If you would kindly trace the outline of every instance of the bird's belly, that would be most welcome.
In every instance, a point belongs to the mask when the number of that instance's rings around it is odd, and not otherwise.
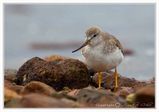
[[[92,68],[97,71],[106,71],[110,70],[114,68],[120,64],[123,58],[123,55],[120,49],[117,48],[114,52],[108,54],[104,53],[103,52],[101,49],[97,48],[98,49],[85,48],[82,53],[84,55],[86,62],[88,66],[88,67]]]

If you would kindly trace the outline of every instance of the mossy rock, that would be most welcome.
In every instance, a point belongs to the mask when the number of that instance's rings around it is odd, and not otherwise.
[[[82,88],[88,86],[90,81],[90,77],[86,65],[80,61],[75,59],[67,59],[60,61],[58,62],[60,63],[49,62],[37,57],[34,57],[23,64],[19,69],[16,76],[16,83],[20,85],[24,85],[31,81],[38,81],[42,82],[51,86],[55,89],[57,90],[61,90],[64,88],[62,87],[77,88]]]

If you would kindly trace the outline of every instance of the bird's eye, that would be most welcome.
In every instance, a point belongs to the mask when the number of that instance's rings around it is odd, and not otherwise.
[[[93,37],[96,37],[98,35],[94,34]]]

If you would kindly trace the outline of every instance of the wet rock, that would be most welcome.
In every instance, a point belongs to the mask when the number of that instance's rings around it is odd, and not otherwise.
[[[19,95],[14,91],[5,87],[4,90],[4,101],[5,103],[13,99],[18,99],[22,97]]]
[[[21,94],[38,93],[47,95],[51,95],[56,91],[51,87],[49,86],[44,83],[37,81],[32,81],[30,82],[24,86],[25,87],[21,90]]]
[[[16,76],[17,78],[16,82],[18,83],[16,84],[24,84],[24,85],[31,81],[39,81],[47,84],[57,90],[61,90],[64,88],[62,87],[77,88],[82,88],[88,86],[90,80],[90,76],[89,76],[87,67],[83,63],[78,60],[72,59],[66,59],[57,63],[52,62],[48,62],[40,58],[36,57],[33,58],[29,60],[20,67],[18,71]]]
[[[138,87],[142,87],[146,85],[146,82],[142,81],[144,82],[140,81],[136,80],[137,79],[124,77],[120,75],[119,75],[118,79],[119,83],[119,88],[122,87],[135,87],[133,88]],[[113,73],[115,72],[108,72],[110,73],[104,72],[102,74],[102,87],[104,87],[106,89],[113,89],[115,84],[115,79]],[[97,73],[93,76],[92,80],[94,84],[95,83],[97,87],[98,83],[98,73]]]

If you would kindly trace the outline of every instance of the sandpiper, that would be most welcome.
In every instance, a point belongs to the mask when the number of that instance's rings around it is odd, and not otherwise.
[[[77,51],[81,49],[82,49],[82,55],[85,57],[86,63],[88,67],[94,69],[97,73],[98,71],[98,87],[101,88],[102,78],[102,72],[106,72],[111,70],[114,69],[115,69],[114,75],[115,81],[114,89],[117,90],[118,86],[118,79],[117,66],[120,64],[124,57],[123,54],[123,48],[121,44],[117,38],[110,34],[106,32],[104,32],[98,27],[91,27],[85,32],[86,34],[86,39],[82,46],[77,49],[73,51],[72,52],[72,53]]]

